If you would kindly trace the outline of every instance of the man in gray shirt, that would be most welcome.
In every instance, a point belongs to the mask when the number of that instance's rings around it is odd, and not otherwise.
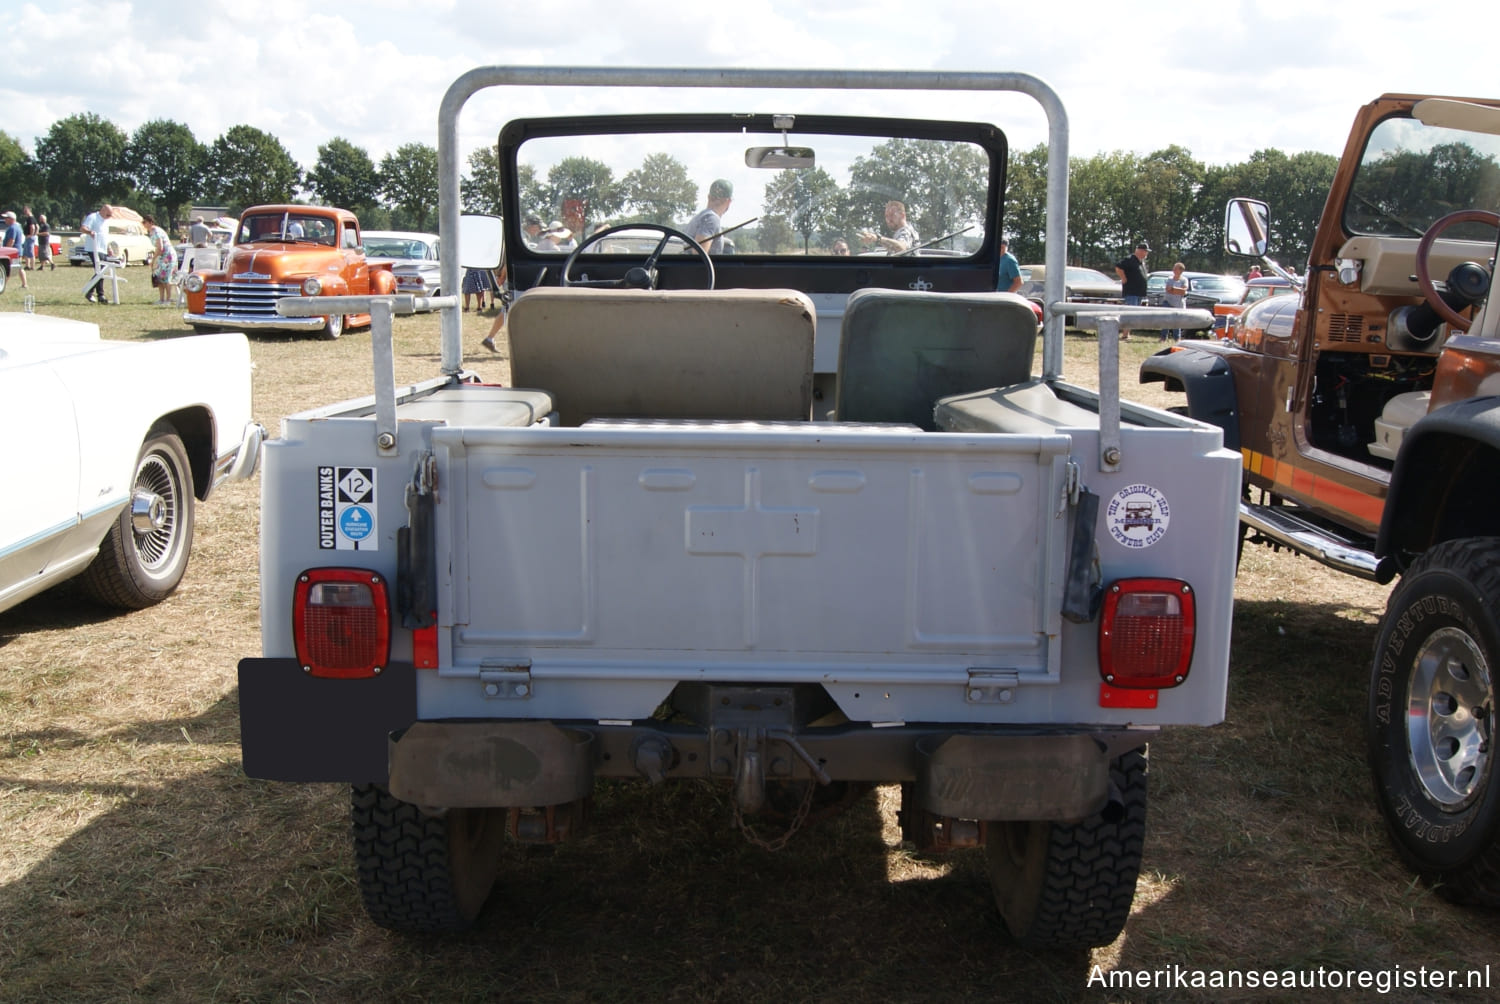
[[[711,254],[720,253],[724,250],[724,239],[720,234],[723,228],[722,215],[727,211],[733,196],[733,186],[727,179],[718,179],[710,184],[706,208],[693,217],[683,229]]]

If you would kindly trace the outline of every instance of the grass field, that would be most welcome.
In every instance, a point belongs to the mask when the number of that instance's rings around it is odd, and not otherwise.
[[[402,938],[373,927],[362,913],[349,856],[346,789],[252,782],[239,769],[235,661],[258,651],[257,482],[229,486],[201,507],[192,563],[182,589],[159,607],[126,615],[93,607],[64,587],[0,615],[0,1001],[483,1001],[1248,1000],[1493,1000],[1494,990],[1145,990],[1091,986],[1091,971],[1297,970],[1328,983],[1349,971],[1462,970],[1499,963],[1500,915],[1452,907],[1415,882],[1395,858],[1371,801],[1361,736],[1366,669],[1386,592],[1289,555],[1250,549],[1239,577],[1228,721],[1212,729],[1174,731],[1151,745],[1152,798],[1144,870],[1131,920],[1117,943],[1092,953],[1032,954],[1010,945],[992,907],[979,853],[928,858],[900,845],[893,790],[881,789],[773,855],[748,845],[732,826],[725,792],[703,784],[649,791],[643,783],[600,783],[591,836],[553,849],[509,848],[497,892],[475,932],[454,939]],[[338,341],[254,336],[256,414],[274,435],[285,413],[369,392],[369,335],[353,331]],[[143,341],[187,334],[175,311],[155,309],[145,269],[130,269],[122,306],[83,304],[81,268],[32,276],[37,311],[99,320],[106,337]],[[417,380],[438,370],[435,317],[397,318],[397,379]],[[1069,336],[1069,376],[1091,383],[1092,338]],[[1121,348],[1128,395],[1140,360],[1158,345],[1137,338]],[[476,352],[490,315],[465,314],[465,346]],[[473,360],[486,379],[506,379],[504,355]],[[0,309],[20,309],[25,292],[13,281]],[[25,472],[6,472],[5,490],[23,490]]]

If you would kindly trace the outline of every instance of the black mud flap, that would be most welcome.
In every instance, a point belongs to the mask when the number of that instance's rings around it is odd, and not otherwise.
[[[379,676],[356,680],[317,678],[306,675],[294,658],[251,658],[238,664],[242,759],[246,775],[261,779],[304,782],[388,783],[388,734],[408,727],[416,719],[416,669],[409,663],[390,663]]]

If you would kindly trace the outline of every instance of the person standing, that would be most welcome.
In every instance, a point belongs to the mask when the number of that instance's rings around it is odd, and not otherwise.
[[[0,218],[3,222],[3,238],[0,242],[3,246],[16,248],[19,254],[24,243],[24,238],[21,227],[18,223],[16,215],[13,211],[6,211]],[[27,275],[25,268],[17,268],[17,272],[20,276],[23,289],[28,287]]]
[[[1172,273],[1166,280],[1164,290],[1164,301],[1167,306],[1182,309],[1185,305],[1185,296],[1188,290],[1188,281],[1184,273],[1185,266],[1181,261],[1173,264]],[[1165,341],[1171,336],[1180,341],[1182,337],[1182,329],[1161,329],[1160,340]]]
[[[1115,270],[1122,283],[1122,298],[1125,305],[1137,306],[1144,302],[1147,292],[1147,270],[1145,262],[1150,250],[1149,244],[1143,239],[1136,245],[1132,254],[1128,255],[1115,264]],[[1130,334],[1126,329],[1121,335],[1121,340],[1130,340]]]
[[[1022,278],[1018,261],[1008,250],[1008,240],[1002,237],[999,242],[1000,257],[997,288],[1001,291],[1008,292],[1016,292],[1022,284]]]
[[[860,232],[859,237],[867,244],[878,244],[890,254],[896,254],[907,250],[917,244],[920,239],[914,227],[908,222],[906,208],[902,202],[892,200],[887,203],[884,210],[885,221],[891,232],[891,237],[884,237],[868,230]]]
[[[30,206],[25,204],[19,221],[22,229],[23,243],[21,250],[21,261],[24,268],[35,270],[37,266],[36,253],[37,222]]]
[[[205,224],[200,216],[193,216],[189,229],[189,242],[195,247],[200,248],[207,247],[212,236],[210,228]]]
[[[42,263],[47,264],[51,270],[56,271],[51,246],[51,230],[45,214],[39,214],[37,228],[37,247],[38,271]]]
[[[95,301],[102,304],[106,302],[101,273],[107,257],[108,240],[107,235],[107,222],[113,213],[112,208],[106,204],[84,219],[81,229],[85,242],[85,250],[89,253],[94,271],[94,278],[86,291],[86,300]]]
[[[1262,271],[1258,265],[1251,265],[1246,276],[1247,281],[1253,279],[1262,278]]]
[[[727,210],[733,198],[733,187],[730,181],[721,178],[712,182],[709,188],[706,207],[693,217],[683,229],[691,237],[709,254],[721,253],[724,249],[724,240],[721,234],[723,227],[722,216]]]
[[[170,306],[171,279],[176,269],[176,255],[169,236],[164,229],[156,224],[152,215],[147,214],[143,217],[142,224],[153,247],[151,281],[158,293],[158,306]]]

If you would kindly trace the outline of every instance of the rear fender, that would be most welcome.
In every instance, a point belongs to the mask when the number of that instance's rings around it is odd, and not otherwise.
[[[1168,391],[1182,391],[1187,395],[1188,416],[1222,428],[1224,448],[1236,451],[1240,449],[1237,401],[1232,372],[1222,355],[1189,348],[1168,348],[1148,357],[1141,365],[1139,380],[1142,384],[1161,382]]]

